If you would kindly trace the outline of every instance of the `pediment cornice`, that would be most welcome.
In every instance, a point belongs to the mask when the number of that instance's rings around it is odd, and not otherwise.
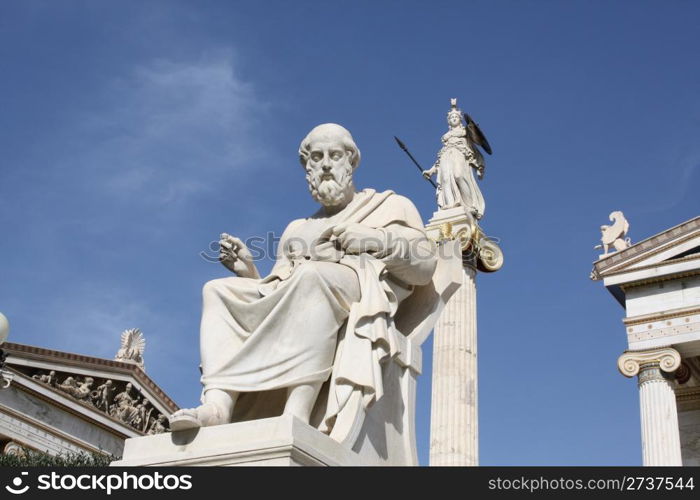
[[[700,216],[692,219],[639,242],[627,248],[600,259],[594,263],[591,279],[598,280],[625,273],[687,262],[693,263],[700,262],[700,254],[684,255],[688,250],[700,246]]]

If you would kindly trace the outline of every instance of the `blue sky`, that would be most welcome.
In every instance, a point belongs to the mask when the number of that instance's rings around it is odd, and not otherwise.
[[[435,158],[451,96],[480,123],[494,150],[481,185],[487,202],[483,228],[500,239],[507,260],[500,273],[478,276],[480,451],[483,465],[639,465],[641,461],[637,384],[617,373],[616,360],[626,347],[621,308],[601,285],[588,279],[601,226],[612,210],[623,210],[631,224],[630,236],[635,242],[698,215],[700,179],[700,30],[696,29],[700,6],[694,2],[557,2],[547,1],[431,2],[187,2],[26,1],[0,2],[0,310],[11,320],[11,341],[112,358],[123,329],[140,326],[147,338],[146,363],[148,373],[182,406],[196,405],[198,394],[198,326],[203,282],[226,275],[225,269],[198,256],[223,231],[246,237],[281,231],[290,220],[315,211],[296,154],[299,142],[312,126],[332,120],[350,129],[363,154],[356,185],[396,191],[411,198],[426,221],[435,209],[433,192],[392,140],[399,135],[427,169]],[[419,455],[428,462],[430,343],[418,399]]]

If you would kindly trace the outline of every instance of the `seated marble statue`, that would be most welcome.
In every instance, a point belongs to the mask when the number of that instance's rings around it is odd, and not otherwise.
[[[355,190],[353,173],[360,163],[360,153],[350,133],[338,124],[325,124],[315,127],[301,143],[299,154],[312,197],[322,206],[312,216],[291,221],[281,238],[275,264],[268,276],[261,278],[248,248],[240,238],[221,234],[219,261],[237,276],[213,280],[204,285],[200,339],[202,383],[202,406],[176,411],[170,418],[170,429],[175,431],[289,413],[327,433],[354,393],[365,409],[383,396],[382,367],[396,353],[398,332],[393,323],[399,304],[412,294],[415,288],[430,283],[437,263],[433,243],[427,239],[419,213],[411,201],[391,191]]]

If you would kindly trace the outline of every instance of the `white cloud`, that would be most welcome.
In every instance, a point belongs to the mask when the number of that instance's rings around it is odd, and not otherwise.
[[[689,151],[679,155],[678,159],[674,159],[663,169],[659,169],[658,175],[662,177],[659,181],[660,189],[665,189],[665,193],[656,197],[653,203],[643,200],[642,207],[636,211],[637,214],[656,213],[660,213],[668,211],[677,207],[684,203],[694,190],[698,183],[696,178],[700,172],[700,152],[696,151]]]
[[[182,339],[186,333],[182,315],[161,311],[148,303],[142,293],[133,293],[126,288],[85,283],[45,303],[42,308],[43,315],[51,318],[52,341],[48,347],[60,350],[109,359],[113,359],[120,346],[121,333],[128,328],[141,328],[147,342],[144,356],[146,368],[150,374],[162,376],[171,372],[178,366],[192,366],[186,372],[196,373],[197,353],[191,353],[191,345],[185,351],[172,339]]]
[[[258,100],[251,84],[243,82],[236,73],[231,55],[221,52],[195,61],[177,62],[161,59],[139,67],[110,85],[103,99],[103,108],[84,115],[79,134],[86,140],[75,161],[91,183],[114,195],[139,197],[157,203],[181,202],[193,195],[219,186],[221,177],[231,175],[258,155],[251,132],[266,105]]]
[[[83,286],[53,300],[45,305],[47,312],[52,318],[52,329],[61,349],[112,359],[120,345],[120,333],[126,329],[138,327],[144,328],[144,324],[160,323],[162,318],[158,318],[142,300],[114,287]]]

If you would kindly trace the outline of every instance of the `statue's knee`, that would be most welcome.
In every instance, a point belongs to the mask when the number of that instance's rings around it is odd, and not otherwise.
[[[308,261],[301,265],[295,270],[295,274],[297,274],[298,278],[306,280],[311,280],[321,277],[321,272],[320,268],[324,263],[319,262],[315,261]]]
[[[350,269],[345,266],[336,263],[315,261],[307,261],[295,270],[296,278],[301,285],[308,287],[315,288],[325,283],[334,276]]]

